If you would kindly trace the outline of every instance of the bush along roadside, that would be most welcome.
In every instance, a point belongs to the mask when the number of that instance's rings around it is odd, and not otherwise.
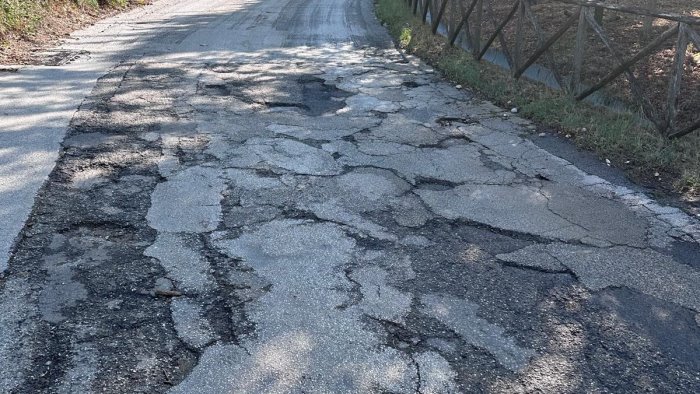
[[[387,27],[401,49],[426,61],[455,83],[469,87],[502,107],[518,107],[520,115],[536,122],[543,128],[550,130],[572,140],[579,146],[594,152],[607,163],[624,170],[632,180],[661,195],[678,197],[685,203],[696,207],[700,205],[700,133],[676,140],[669,140],[661,136],[636,115],[616,112],[575,101],[564,93],[551,90],[542,85],[524,80],[515,80],[505,70],[485,62],[476,62],[469,53],[449,45],[444,37],[432,34],[430,28],[413,15],[404,0],[376,0],[376,11],[379,19]]]

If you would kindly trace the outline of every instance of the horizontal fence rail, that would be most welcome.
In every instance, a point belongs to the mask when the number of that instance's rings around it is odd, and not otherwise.
[[[561,20],[561,27],[547,36],[532,8],[534,0],[499,0],[499,4],[511,4],[508,12],[500,20],[494,19],[493,0],[406,0],[414,15],[420,16],[424,24],[430,15],[431,32],[436,35],[442,25],[446,27],[448,43],[453,46],[462,34],[476,59],[481,61],[497,41],[514,77],[519,80],[534,63],[541,63],[548,68],[559,86],[580,102],[609,85],[623,74],[631,91],[631,97],[641,109],[645,117],[667,138],[679,138],[700,129],[700,108],[695,108],[695,119],[680,127],[677,123],[679,112],[678,104],[683,86],[686,57],[690,44],[700,51],[700,17],[656,11],[638,7],[608,4],[601,1],[577,0],[551,0],[548,2],[573,7]],[[626,57],[616,49],[612,39],[602,20],[602,12],[614,12],[643,18],[645,29],[651,31],[652,20],[662,20],[668,26],[666,30],[633,54]],[[673,59],[668,74],[664,104],[654,106],[645,93],[633,70],[634,66],[644,59],[667,48],[669,42],[673,42]],[[588,38],[590,34],[597,38],[606,50],[612,61],[612,66],[607,74],[589,86],[582,83]],[[576,29],[569,75],[565,79],[551,49],[570,29]],[[525,54],[523,32],[528,26],[533,30],[536,41],[536,49],[531,53]],[[494,30],[485,38],[482,29],[485,16],[490,17]],[[510,43],[503,30],[512,23],[516,29]],[[697,96],[700,92],[690,92]]]

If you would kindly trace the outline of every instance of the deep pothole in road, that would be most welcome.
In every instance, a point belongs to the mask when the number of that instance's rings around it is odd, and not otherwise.
[[[308,108],[308,113],[313,116],[319,116],[328,113],[333,113],[347,106],[344,100],[353,94],[339,89],[335,86],[325,84],[323,79],[312,76],[301,76],[297,81],[302,87],[302,95],[304,102]]]
[[[308,116],[319,116],[334,113],[346,106],[345,99],[353,95],[332,85],[326,84],[324,80],[313,75],[290,75],[268,81],[238,79],[229,81],[225,80],[220,83],[209,83],[204,85],[202,90],[210,96],[233,97],[244,102],[263,105],[270,109],[277,108],[294,108]]]

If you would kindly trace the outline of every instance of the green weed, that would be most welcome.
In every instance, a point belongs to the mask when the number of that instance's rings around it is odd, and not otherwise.
[[[126,6],[130,3],[143,3],[143,0],[0,0],[0,42],[3,41],[3,37],[12,32],[22,35],[30,35],[35,32],[46,14],[50,11],[52,6],[57,5],[72,5],[81,8],[95,8],[99,7],[106,8],[122,8]]]
[[[0,35],[8,31],[21,31],[29,33],[33,32],[43,16],[43,6],[42,2],[34,0],[0,0]]]

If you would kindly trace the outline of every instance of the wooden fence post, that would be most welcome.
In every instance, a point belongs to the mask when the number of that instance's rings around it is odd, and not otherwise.
[[[611,71],[599,82],[582,93],[580,93],[576,96],[576,100],[582,100],[602,88],[623,73],[630,73],[629,68],[638,61],[656,51],[669,39],[678,33],[678,25],[676,24],[670,28],[641,50],[634,56],[626,61],[620,60],[618,66]],[[589,13],[588,9],[584,13],[585,14]],[[607,42],[604,42],[607,47]],[[600,37],[604,40],[606,38]]]
[[[666,122],[668,134],[674,131],[677,114],[677,105],[682,83],[687,50],[689,45],[689,36],[687,33],[688,27],[684,24],[679,22],[679,28],[678,39],[676,45],[676,51],[670,77],[667,101],[667,107]]]
[[[642,39],[649,39],[652,37],[653,29],[653,24],[654,18],[650,16],[643,17]],[[658,0],[646,0],[646,8],[653,11],[658,11]]]
[[[476,7],[479,0],[472,0],[472,1],[469,7],[462,17],[460,21],[453,31],[451,36],[449,38],[449,44],[453,46],[455,42],[459,33],[464,26],[466,26],[466,31],[467,37],[471,40],[469,30],[469,25],[468,20],[471,15]]]
[[[573,73],[571,79],[571,92],[575,95],[579,94],[582,88],[581,84],[583,63],[585,55],[588,26],[585,15],[589,11],[589,7],[581,7],[580,10],[573,60]]]
[[[458,6],[459,6],[458,1],[452,1],[448,11],[446,11],[447,15],[447,19],[445,23],[447,28],[447,37],[451,37],[451,35],[455,27],[456,21],[455,19],[459,13],[457,10]]]
[[[594,15],[586,14],[589,25],[598,36],[611,54],[621,70],[625,73],[629,82],[633,97],[640,105],[647,118],[662,132],[666,132],[666,122],[658,114],[647,98],[645,97],[636,77],[629,67],[639,59],[625,62],[620,54],[613,46],[611,41],[605,33],[603,28],[596,21]],[[586,92],[581,94],[577,99],[581,100],[585,93],[590,94],[591,88]],[[668,31],[677,30],[677,25]]]
[[[525,10],[525,14],[534,30],[537,38],[538,45],[540,48],[545,44],[545,40],[543,32],[535,15],[531,9],[528,1],[524,0],[522,2]],[[562,78],[554,58],[550,53],[545,50],[543,53],[547,62],[549,63],[550,69],[558,85],[563,89],[565,89],[565,85]],[[516,78],[521,76],[517,74],[521,71],[516,71]],[[566,21],[567,24],[573,24],[573,22]],[[564,27],[568,29],[569,25]]]
[[[604,11],[605,11],[604,8],[600,7],[595,7],[595,19],[598,24],[602,26],[603,25]],[[600,2],[604,2],[606,0],[599,0]]]
[[[510,51],[510,47],[501,29],[498,35],[499,42],[501,46],[501,49],[507,61],[509,69],[513,67],[513,59]],[[493,1],[488,1],[486,10],[488,14],[488,18],[492,20],[493,25],[497,28],[498,23],[495,17],[495,13],[493,9]],[[517,0],[514,5],[517,9],[518,4]],[[512,20],[512,15],[510,19]]]
[[[425,24],[427,20],[427,15],[430,8],[431,2],[431,0],[425,0],[424,2],[424,6],[422,14],[422,23]]]
[[[522,63],[523,49],[523,43],[524,37],[523,37],[525,18],[525,10],[523,0],[518,0],[519,9],[518,14],[516,28],[516,38],[515,47],[514,51],[515,51],[512,71],[513,75],[520,67]]]
[[[477,58],[481,50],[481,37],[483,14],[483,0],[477,0],[474,28],[473,43],[472,42],[473,57]]]
[[[481,60],[486,53],[489,48],[502,31],[507,24],[513,17],[517,11],[519,4],[518,2],[515,2],[514,5],[507,16],[504,20],[502,20],[500,24],[496,26],[495,31],[488,39],[483,47],[479,52],[478,57],[477,55],[477,60]],[[507,52],[507,48],[504,48],[504,52]]]
[[[439,25],[440,22],[443,16],[446,9],[446,7],[449,2],[449,0],[442,0],[442,3],[438,12],[437,16],[433,16],[434,18],[432,28],[432,33],[434,36],[437,32]]]

